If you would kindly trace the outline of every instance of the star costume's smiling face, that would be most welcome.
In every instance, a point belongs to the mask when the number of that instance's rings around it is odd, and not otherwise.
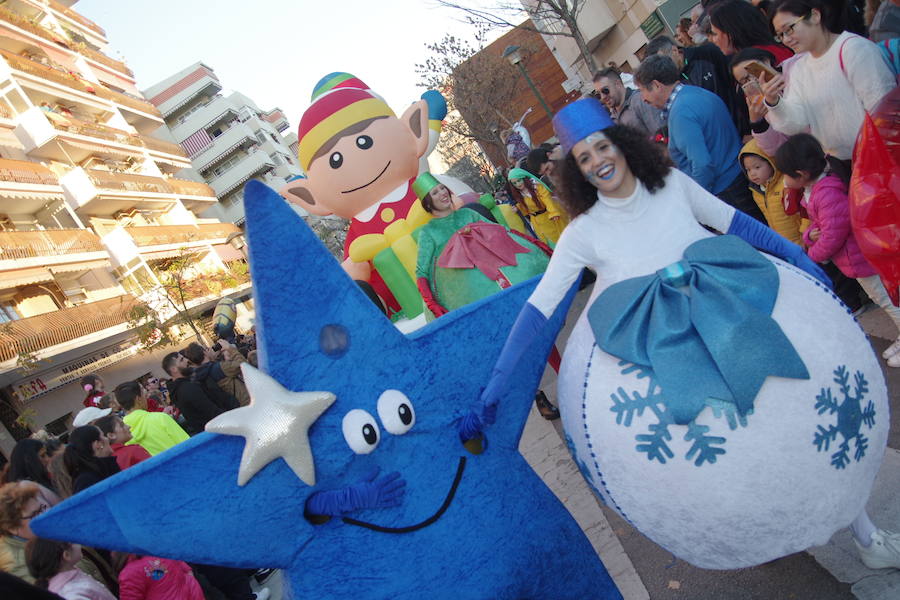
[[[519,440],[544,363],[539,356],[525,358],[512,379],[502,417],[488,432],[488,449],[480,455],[469,455],[460,442],[455,421],[473,406],[500,350],[500,342],[535,283],[522,284],[454,312],[407,337],[394,328],[339,267],[321,243],[274,191],[252,181],[244,192],[263,374],[284,391],[265,397],[274,408],[252,427],[233,418],[229,434],[203,433],[69,499],[34,522],[38,535],[126,551],[231,567],[285,567],[296,597],[413,599],[438,595],[452,589],[455,597],[621,598],[577,525],[517,451]],[[316,491],[343,489],[362,480],[373,468],[400,473],[408,484],[400,507],[365,510],[315,526],[303,517],[307,499]],[[552,343],[552,326],[561,322],[572,296],[534,343],[547,350]],[[442,356],[440,368],[433,367],[431,356]],[[159,525],[158,514],[167,514],[166,526]],[[228,414],[247,415],[246,408]],[[159,510],[145,510],[149,501]]]

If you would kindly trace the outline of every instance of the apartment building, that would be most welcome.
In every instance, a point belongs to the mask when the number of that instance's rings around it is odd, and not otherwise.
[[[180,145],[172,141],[160,110],[140,95],[129,67],[105,53],[107,42],[103,28],[69,8],[75,3],[52,0],[8,0],[0,6],[0,464],[16,441],[43,427],[53,433],[63,433],[86,395],[77,382],[85,374],[98,371],[112,385],[159,368],[159,352],[144,355],[129,324],[129,312],[137,303],[154,299],[164,316],[174,314],[159,297],[161,276],[172,262],[189,250],[198,257],[189,274],[197,279],[188,296],[188,307],[212,308],[222,295],[246,299],[250,287],[245,268],[242,277],[219,278],[229,286],[203,287],[209,273],[228,274],[227,264],[240,265],[240,231],[234,224],[197,216],[218,205],[215,189],[191,178],[191,160]]]
[[[280,108],[262,111],[249,97],[237,92],[224,94],[222,84],[212,69],[199,61],[143,91],[144,95],[156,106],[169,127],[174,140],[182,146],[189,156],[194,168],[213,189],[219,202],[202,214],[241,225],[244,219],[242,186],[250,179],[257,179],[276,189],[286,181],[303,173],[296,156],[296,134],[281,135],[291,127]]]

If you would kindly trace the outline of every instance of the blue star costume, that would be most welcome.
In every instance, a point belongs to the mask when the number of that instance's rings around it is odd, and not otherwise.
[[[276,458],[238,486],[238,472],[246,440],[241,436],[205,433],[78,494],[32,522],[33,529],[42,536],[120,550],[230,566],[286,568],[296,598],[551,598],[555,600],[622,597],[577,525],[516,449],[544,362],[537,351],[518,365],[504,403],[504,420],[488,430],[486,450],[477,456],[464,450],[455,423],[479,393],[500,350],[501,342],[536,282],[525,283],[455,311],[408,337],[396,331],[346,275],[318,240],[276,193],[259,183],[250,182],[245,193],[249,243],[264,371],[290,391],[331,392],[336,398],[309,427],[308,438],[315,469],[314,485],[305,484],[282,458]],[[304,506],[312,491],[343,489],[364,479],[377,466],[382,473],[399,472],[407,486],[398,507],[362,510],[315,526],[304,518]],[[404,393],[415,413],[415,424],[402,435],[389,434],[375,404],[388,388]],[[366,410],[378,444],[369,454],[354,454],[343,434],[344,416],[353,409]],[[534,342],[548,350],[553,341],[550,328]],[[553,318],[560,323],[571,301],[572,292]]]

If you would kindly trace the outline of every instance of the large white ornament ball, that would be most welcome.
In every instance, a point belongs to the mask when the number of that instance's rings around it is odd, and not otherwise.
[[[768,377],[756,397],[752,414],[742,417],[727,406],[711,402],[690,425],[660,425],[667,420],[657,385],[646,373],[598,349],[584,311],[567,343],[559,379],[560,408],[569,446],[584,475],[600,498],[648,537],[682,559],[704,569],[732,569],[756,565],[827,542],[835,531],[846,526],[863,510],[884,453],[890,424],[887,391],[881,368],[863,331],[834,294],[803,272],[774,258],[781,279],[778,296],[772,314],[807,366],[810,380]],[[692,365],[684,364],[684,377],[691,378]]]

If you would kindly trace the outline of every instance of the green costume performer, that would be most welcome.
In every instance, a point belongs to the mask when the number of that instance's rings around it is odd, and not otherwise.
[[[442,193],[446,190],[435,189],[442,185],[428,173],[423,173],[415,182],[413,187],[426,210],[437,216],[418,230],[418,255],[416,273],[418,286],[430,310],[437,316],[495,293],[502,289],[543,273],[549,263],[549,248],[542,243],[485,219],[474,210],[450,208],[446,216],[438,216],[444,212],[431,206],[431,199],[425,197],[434,190]]]

